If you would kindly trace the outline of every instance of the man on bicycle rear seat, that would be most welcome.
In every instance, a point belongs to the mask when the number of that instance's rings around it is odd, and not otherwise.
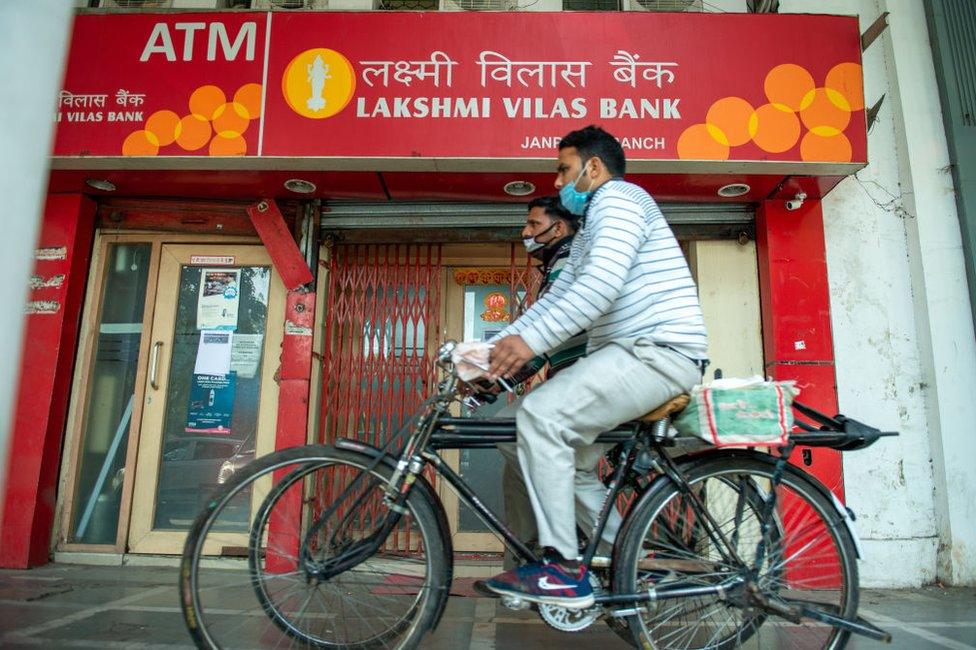
[[[679,245],[653,199],[641,188],[623,180],[626,156],[616,138],[597,126],[591,126],[569,133],[560,143],[555,184],[564,207],[583,218],[565,267],[549,291],[495,338],[490,367],[492,377],[511,377],[530,359],[554,349],[583,330],[589,332],[587,355],[528,394],[516,415],[518,457],[537,524],[540,544],[546,549],[544,560],[507,571],[489,580],[485,586],[497,593],[569,608],[589,608],[594,601],[589,572],[577,559],[578,545],[575,527],[574,479],[576,449],[592,445],[599,434],[641,416],[667,400],[688,390],[700,380],[707,354],[707,338],[695,286]]]

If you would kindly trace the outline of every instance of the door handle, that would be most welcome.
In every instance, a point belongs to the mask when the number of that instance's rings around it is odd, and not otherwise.
[[[153,344],[150,367],[150,385],[155,390],[159,390],[159,385],[157,380],[158,368],[158,357],[159,351],[163,344],[163,341],[157,341]]]

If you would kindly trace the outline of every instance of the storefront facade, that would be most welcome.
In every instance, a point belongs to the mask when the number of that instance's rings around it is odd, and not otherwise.
[[[733,375],[759,373],[800,382],[804,401],[831,413],[839,409],[822,198],[867,164],[867,132],[859,21],[839,16],[675,13],[234,12],[88,13],[77,16],[58,113],[58,135],[31,300],[0,554],[3,566],[36,566],[55,553],[178,554],[184,531],[207,493],[256,455],[308,441],[327,442],[339,435],[381,440],[401,423],[432,378],[430,353],[442,339],[488,337],[525,306],[537,281],[517,238],[527,199],[551,193],[558,136],[594,122],[620,137],[628,157],[628,177],[656,197],[679,237],[697,280],[712,341],[713,366]],[[478,554],[501,549],[446,493],[457,549]],[[844,499],[846,471],[838,453],[807,449],[799,460]],[[489,493],[498,478],[488,452],[452,459]]]

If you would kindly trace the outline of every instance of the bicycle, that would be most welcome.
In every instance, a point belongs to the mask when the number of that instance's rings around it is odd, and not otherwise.
[[[189,531],[181,563],[180,590],[184,618],[195,643],[202,648],[276,647],[280,644],[340,649],[413,648],[438,624],[451,589],[453,552],[446,514],[430,478],[438,474],[525,562],[538,559],[437,453],[444,449],[486,448],[515,440],[515,421],[453,417],[448,409],[459,400],[460,381],[451,361],[454,344],[447,341],[438,352],[436,362],[446,375],[436,391],[384,449],[349,439],[285,449],[253,461],[212,497]],[[787,444],[771,453],[694,444],[671,434],[670,417],[684,406],[678,397],[642,418],[601,435],[597,442],[612,443],[606,501],[580,555],[595,577],[596,605],[584,611],[539,604],[538,613],[551,627],[568,632],[584,630],[601,618],[634,647],[715,650],[738,647],[844,648],[852,632],[886,642],[891,636],[857,615],[859,548],[850,513],[823,484],[788,461],[796,444],[851,451],[869,446],[888,434],[841,415],[829,417],[797,402],[794,407],[819,427],[801,421]],[[624,520],[610,556],[595,555],[610,509],[625,504]],[[240,523],[240,504],[254,489],[260,505],[247,528],[247,548],[232,545],[232,532]],[[502,598],[504,606],[518,610],[531,605],[516,598]]]

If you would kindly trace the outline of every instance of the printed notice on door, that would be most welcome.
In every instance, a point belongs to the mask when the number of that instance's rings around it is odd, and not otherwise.
[[[228,330],[233,331],[237,329],[240,297],[240,289],[241,269],[212,269],[204,268],[202,272],[197,314],[196,328],[202,330]]]
[[[189,393],[189,401],[185,431],[191,433],[226,435],[231,434],[231,424],[236,393],[236,374],[230,373],[225,375],[194,374]]]
[[[200,334],[197,354],[194,367],[194,373],[201,375],[224,375],[231,371],[234,333],[229,331],[213,330],[203,330]]]
[[[263,334],[234,334],[230,360],[230,370],[236,372],[241,379],[250,379],[254,377],[260,364],[262,353]]]

